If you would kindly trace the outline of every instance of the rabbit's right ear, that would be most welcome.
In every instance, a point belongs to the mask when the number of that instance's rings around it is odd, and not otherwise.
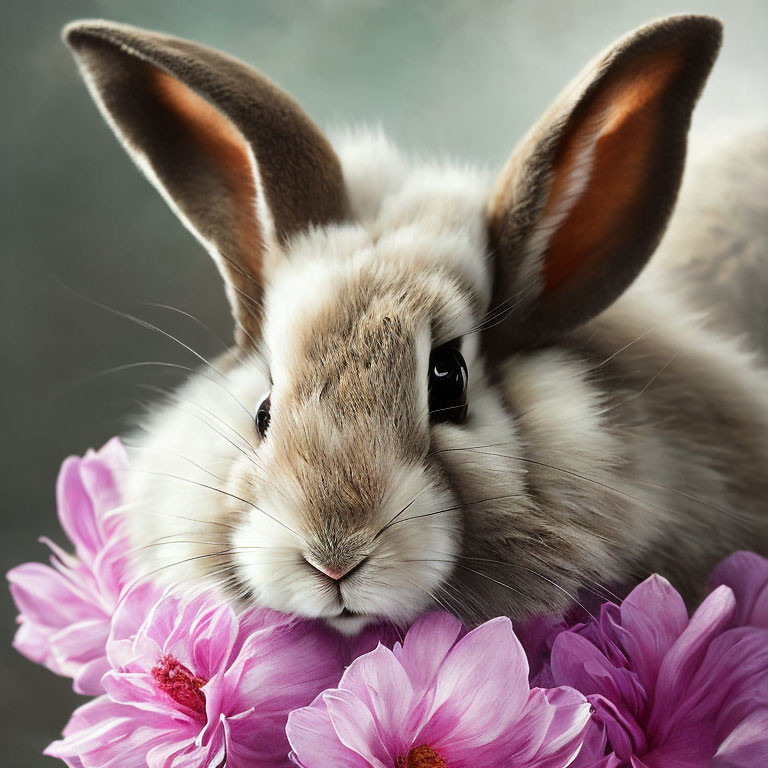
[[[133,159],[191,231],[209,250],[227,283],[227,291],[238,327],[236,337],[241,344],[258,334],[265,253],[307,227],[343,219],[346,213],[346,196],[340,164],[330,144],[294,100],[253,69],[213,49],[161,34],[106,21],[81,21],[65,27],[64,36],[103,115]]]
[[[485,340],[489,351],[503,357],[512,349],[549,343],[597,315],[621,295],[643,268],[661,238],[676,198],[682,174],[690,116],[717,54],[721,39],[721,23],[707,16],[677,16],[646,25],[618,42],[578,77],[515,150],[499,180],[489,205],[489,238],[495,268],[493,307]]]

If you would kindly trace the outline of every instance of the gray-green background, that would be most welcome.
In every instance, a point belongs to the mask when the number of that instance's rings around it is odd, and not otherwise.
[[[2,453],[0,464],[0,562],[3,572],[16,563],[46,556],[36,537],[48,533],[61,540],[55,517],[53,489],[59,461],[121,431],[147,395],[139,386],[147,381],[167,387],[173,380],[163,373],[97,374],[105,369],[140,360],[194,361],[167,340],[108,313],[74,295],[66,286],[112,307],[140,313],[183,337],[204,353],[214,353],[218,343],[193,323],[143,304],[160,301],[192,312],[219,334],[229,337],[228,315],[217,275],[204,254],[129,162],[97,114],[58,35],[63,22],[80,17],[103,17],[156,28],[222,48],[256,65],[290,91],[323,126],[355,122],[381,123],[403,146],[498,165],[531,122],[582,64],[618,35],[656,16],[687,11],[714,13],[726,21],[726,44],[695,119],[695,127],[717,127],[723,116],[752,121],[768,114],[768,4],[763,0],[731,1],[506,0],[394,2],[236,0],[232,2],[135,0],[30,0],[2,1],[0,5],[1,110],[0,115],[1,255],[0,260],[0,386]],[[66,682],[24,660],[10,648],[15,610],[3,595],[0,639],[3,764],[17,768],[54,763],[38,754],[59,732],[78,700]]]

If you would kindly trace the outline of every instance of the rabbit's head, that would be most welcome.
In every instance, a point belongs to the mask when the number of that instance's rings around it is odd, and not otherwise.
[[[353,630],[375,616],[405,621],[434,603],[470,618],[559,607],[585,574],[612,574],[614,529],[579,498],[554,507],[542,502],[527,478],[532,438],[586,451],[592,404],[584,393],[578,366],[527,365],[523,388],[511,397],[503,384],[514,356],[550,345],[556,361],[560,339],[607,308],[637,276],[661,237],[679,188],[690,115],[720,45],[720,24],[711,18],[687,16],[650,24],[617,43],[579,76],[517,148],[494,187],[482,175],[450,167],[410,169],[384,141],[367,140],[338,153],[292,99],[250,67],[198,44],[100,20],[70,25],[65,34],[93,96],[128,153],[212,256],[224,279],[236,326],[232,354],[190,381],[179,394],[197,413],[162,410],[156,417],[157,463],[173,470],[143,481],[144,494],[153,499],[135,526],[140,544],[170,529],[161,512],[170,506],[204,527],[171,541],[168,558],[183,559],[196,574],[224,580],[254,602],[307,616],[324,617],[343,630]],[[540,414],[537,437],[521,429],[522,409]],[[567,432],[547,434],[546,421],[562,420]],[[192,474],[189,488],[173,481]],[[541,463],[548,456],[546,445],[535,454]],[[215,418],[227,431],[210,429]]]

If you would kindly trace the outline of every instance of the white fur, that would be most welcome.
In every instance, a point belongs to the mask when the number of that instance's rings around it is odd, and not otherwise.
[[[343,607],[368,615],[383,615],[405,623],[433,601],[434,592],[448,575],[459,544],[455,497],[420,468],[403,462],[396,456],[383,456],[391,486],[370,524],[380,528],[411,501],[403,517],[423,516],[417,523],[393,524],[376,541],[364,577],[353,575],[342,583],[343,606],[329,583],[304,560],[308,535],[301,512],[308,492],[286,477],[260,478],[259,465],[270,464],[270,441],[259,442],[251,417],[270,385],[265,366],[274,382],[272,409],[280,408],[280,383],[288,382],[298,361],[297,338],[329,307],[344,281],[392,262],[423,271],[425,288],[433,281],[442,306],[434,325],[418,331],[417,354],[425,371],[431,346],[463,335],[479,321],[490,296],[490,278],[485,251],[483,214],[489,179],[475,171],[448,167],[410,168],[379,132],[344,139],[340,153],[356,222],[308,232],[296,238],[269,277],[265,298],[264,357],[227,364],[227,371],[204,370],[178,391],[178,401],[154,413],[132,457],[135,470],[130,492],[136,506],[131,515],[134,542],[142,548],[141,570],[175,581],[205,578],[213,583],[226,567],[225,549],[233,557],[239,577],[257,601],[277,609],[309,616],[322,616],[344,631],[356,631],[367,618],[338,616]],[[497,424],[510,420],[495,400],[479,368],[477,334],[468,335],[463,345],[470,373],[476,430],[467,434],[466,440],[497,440]],[[315,400],[313,416],[329,445],[344,438],[332,416]],[[241,487],[250,484],[242,502],[202,486]],[[421,392],[423,420],[427,420],[426,377]],[[468,306],[463,290],[474,296],[474,306]]]
[[[621,526],[622,541],[650,541],[649,530],[662,531],[669,502],[663,487],[694,495],[699,475],[713,489],[718,479],[705,466],[680,479],[681,449],[652,427],[634,429],[631,457],[613,429],[611,409],[591,379],[595,369],[564,349],[532,351],[510,359],[499,386],[488,381],[479,353],[479,335],[471,332],[487,310],[491,290],[482,211],[489,192],[485,175],[452,167],[410,167],[380,135],[359,135],[341,146],[341,159],[357,221],[308,231],[291,241],[267,278],[263,357],[228,362],[224,373],[206,369],[178,392],[184,402],[158,411],[148,426],[150,433],[135,452],[133,535],[145,573],[160,570],[172,581],[202,579],[210,583],[234,573],[258,603],[306,616],[322,617],[343,631],[354,632],[375,615],[405,622],[434,601],[450,609],[449,575],[467,564],[459,559],[464,518],[455,511],[460,503],[477,512],[474,524],[484,525],[483,499],[504,498],[504,514],[515,515],[515,496],[526,496],[532,478],[543,490],[535,504],[546,524],[549,504]],[[313,363],[304,359],[300,341],[333,307],[362,273],[386,279],[400,269],[417,278],[426,295],[438,297],[432,315],[413,330],[419,370],[426,370],[430,348],[459,336],[469,371],[469,417],[463,425],[437,424],[430,429],[433,450],[445,450],[443,465],[462,478],[465,487],[450,490],[423,469],[384,449],[376,467],[388,480],[383,502],[370,513],[370,530],[377,530],[407,505],[404,519],[364,544],[371,561],[336,588],[305,560],[317,531],[307,526],[306,510],[314,491],[273,465],[270,439],[260,442],[250,415],[271,385],[273,412],[277,413],[297,367]],[[698,350],[694,362],[708,382],[722,377],[723,391],[745,392],[757,402],[768,402],[768,386],[759,382],[751,359],[732,344],[701,330],[699,321],[654,283],[652,273],[638,281],[609,311],[618,327],[642,340],[658,332],[673,347]],[[593,527],[579,522],[568,529],[569,544],[590,555],[583,561],[606,579],[618,575]],[[302,407],[328,450],[344,449],[348,437],[316,391]],[[586,147],[557,220],[561,220],[584,189],[591,154]],[[419,386],[419,420],[427,421],[426,376]],[[618,463],[630,461],[644,483],[625,476]],[[612,514],[617,497],[624,509],[622,521],[606,519]],[[205,488],[199,484],[226,487],[237,499]],[[630,344],[619,340],[613,348],[618,356]],[[343,607],[362,616],[340,616]]]

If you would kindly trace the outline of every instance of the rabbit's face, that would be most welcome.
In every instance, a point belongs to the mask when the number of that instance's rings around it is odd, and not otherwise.
[[[162,542],[162,514],[204,527],[186,539],[163,537],[161,570],[177,564],[212,581],[219,572],[258,602],[304,615],[323,616],[350,632],[376,615],[405,621],[430,602],[476,617],[559,607],[569,589],[610,568],[605,565],[623,519],[614,507],[594,516],[595,497],[553,494],[557,479],[530,478],[555,453],[584,441],[560,438],[558,415],[575,425],[590,424],[590,397],[576,398],[586,375],[564,353],[528,351],[560,343],[610,306],[634,280],[653,252],[666,226],[680,184],[691,112],[721,44],[720,23],[707,16],[678,16],[652,23],[621,39],[578,76],[518,146],[493,188],[477,183],[477,174],[412,167],[374,142],[362,142],[340,161],[336,151],[294,100],[250,67],[203,46],[128,26],[97,21],[74,24],[64,33],[96,100],[128,152],[211,254],[224,277],[236,325],[237,359],[259,358],[269,374],[232,362],[224,383],[194,376],[180,394],[203,409],[189,417],[169,409],[159,415],[156,463],[170,470],[151,472],[139,495],[161,508],[158,517],[136,516],[136,544]],[[180,499],[180,470],[172,457],[197,476]]]
[[[479,318],[479,297],[462,277],[447,270],[439,251],[449,243],[428,231],[394,232],[374,240],[362,227],[343,227],[305,238],[283,262],[267,289],[263,353],[271,379],[270,391],[261,393],[261,422],[253,431],[260,434],[254,456],[233,455],[236,496],[249,502],[237,512],[238,526],[232,537],[240,587],[269,607],[308,616],[322,616],[341,629],[354,629],[376,615],[405,622],[436,599],[460,546],[460,503],[434,452],[432,432],[437,424],[461,424],[473,416],[468,398],[468,369],[474,367],[476,342],[467,333]],[[482,242],[472,255],[466,242],[452,239],[453,253],[463,247],[465,259],[482,258]]]

